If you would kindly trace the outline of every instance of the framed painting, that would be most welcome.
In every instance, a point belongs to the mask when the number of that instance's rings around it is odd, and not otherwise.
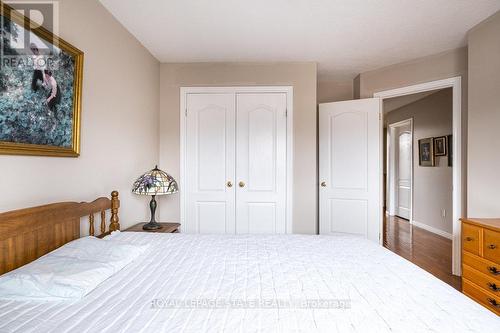
[[[426,138],[418,141],[419,145],[419,165],[422,166],[431,166],[431,167],[435,165],[434,152],[434,138]]]
[[[31,13],[33,9],[21,7],[27,6],[24,2],[7,4],[0,1],[1,40],[0,57],[0,154],[78,157],[80,152],[80,127],[83,63],[84,53],[66,42],[44,27],[20,13]],[[37,10],[44,13],[50,11],[48,6]],[[49,19],[43,16],[44,26]],[[33,2],[29,5],[37,5]]]
[[[446,156],[447,154],[447,137],[445,136],[440,136],[442,137],[438,137],[434,138],[434,152],[435,156]]]

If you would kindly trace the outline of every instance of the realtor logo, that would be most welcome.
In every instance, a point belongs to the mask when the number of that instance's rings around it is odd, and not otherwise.
[[[58,1],[5,1],[0,13],[1,24],[0,55],[0,68],[7,66],[18,69],[38,67],[51,68],[50,64],[51,56],[58,52],[57,38],[53,38],[53,35],[46,32],[49,31],[56,35],[58,34]]]

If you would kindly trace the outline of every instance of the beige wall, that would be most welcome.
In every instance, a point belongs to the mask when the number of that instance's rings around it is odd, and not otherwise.
[[[120,217],[122,226],[131,225],[147,217],[147,198],[132,196],[131,184],[138,175],[154,165],[158,159],[158,127],[157,122],[159,106],[159,64],[138,41],[127,32],[97,0],[65,0],[60,2],[60,36],[85,52],[81,136],[81,156],[76,158],[33,157],[0,155],[0,211],[4,211],[59,201],[84,201],[107,195],[114,189],[120,191],[122,206]]]
[[[446,136],[452,133],[452,89],[448,88],[440,91],[388,113],[385,118],[386,123],[390,124],[413,118],[414,138],[413,142],[414,178],[413,190],[414,194],[413,217],[414,221],[424,224],[452,235],[452,168],[448,166],[448,156],[436,157],[436,167],[419,167],[418,143],[419,139],[431,137]],[[442,218],[442,209],[446,210],[446,217]]]
[[[393,65],[372,71],[361,73],[359,77],[354,80],[354,90],[359,92],[359,97],[364,98],[373,97],[373,93],[396,88],[437,80],[458,76],[463,76],[463,82],[464,92],[466,92],[467,60],[467,50],[466,47],[449,51],[435,55],[416,59],[411,61]],[[467,94],[463,94],[464,99]]]
[[[162,168],[178,179],[179,169],[180,149],[179,145],[180,127],[180,87],[187,86],[216,86],[291,85],[294,89],[294,148],[293,233],[317,233],[317,180],[316,119],[317,115],[316,106],[316,63],[188,63],[186,64],[161,64],[160,133],[160,163]],[[178,221],[180,208],[179,195],[175,195],[159,199],[159,203],[162,220]]]
[[[500,155],[498,147],[500,146],[500,44],[500,12],[497,13],[471,30],[468,35],[469,53],[469,103],[468,126],[468,189],[470,194],[468,198],[468,210],[469,216],[478,217],[500,217],[500,179],[498,175],[498,167],[500,163]]]
[[[353,99],[353,86],[351,82],[324,81],[318,81],[317,88],[317,103],[324,103],[340,101],[349,100]]]

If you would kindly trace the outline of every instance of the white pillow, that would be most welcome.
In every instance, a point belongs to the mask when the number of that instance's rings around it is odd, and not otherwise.
[[[113,240],[103,240],[92,237],[84,237],[69,243],[28,264],[6,274],[0,277],[0,299],[31,300],[76,300],[80,299],[93,290],[101,283],[123,268],[146,250],[147,245],[139,246]]]

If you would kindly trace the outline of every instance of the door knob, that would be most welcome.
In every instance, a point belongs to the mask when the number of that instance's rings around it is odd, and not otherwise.
[[[245,186],[245,182],[241,181],[239,183],[239,187],[241,187],[241,188]]]
[[[321,182],[321,187],[326,187],[326,182],[322,181],[324,182]]]
[[[230,181],[226,181],[228,182],[226,184],[228,188],[231,188],[233,185],[234,184]]]

